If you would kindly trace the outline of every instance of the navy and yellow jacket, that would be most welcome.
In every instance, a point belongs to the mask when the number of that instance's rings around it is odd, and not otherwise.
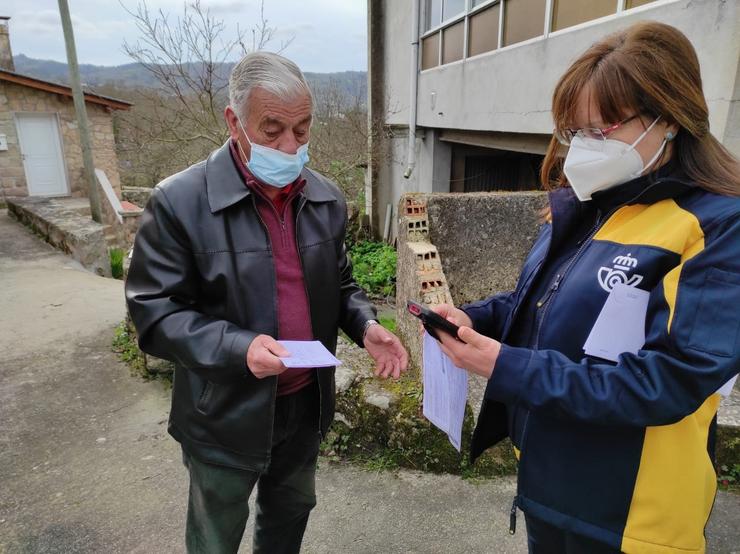
[[[509,434],[519,455],[518,490],[515,502],[523,511],[560,527],[595,539],[628,553],[705,552],[704,530],[716,494],[716,477],[708,446],[719,401],[717,390],[740,369],[740,199],[708,193],[675,172],[652,181],[622,185],[622,191],[637,190],[635,195],[599,217],[593,230],[559,269],[535,314],[531,345],[515,347],[505,343],[538,276],[550,262],[550,253],[567,240],[583,209],[569,188],[550,193],[551,222],[544,225],[524,264],[516,289],[464,307],[478,332],[504,342],[488,386],[471,447],[472,458]],[[645,328],[646,343],[637,354],[623,353],[615,363],[584,355],[583,346],[614,283],[625,283],[650,292]]]

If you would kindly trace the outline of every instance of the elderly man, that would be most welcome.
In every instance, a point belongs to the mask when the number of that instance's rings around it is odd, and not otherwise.
[[[338,327],[368,351],[376,362],[376,375],[398,378],[407,365],[407,353],[397,338],[375,322],[376,312],[354,279],[344,245],[347,205],[335,184],[306,167],[313,99],[303,75],[294,63],[276,54],[251,53],[234,67],[229,84],[230,105],[224,111],[231,139],[207,159],[163,181],[154,189],[137,237],[125,292],[142,351],[176,362],[169,432],[180,443],[190,479],[186,537],[188,552],[237,552],[248,518],[248,497],[257,485],[254,552],[267,553],[298,552],[309,515],[316,502],[314,480],[319,444],[334,416],[334,368],[286,369],[279,357],[290,354],[275,339],[320,340],[330,351],[336,348]]]

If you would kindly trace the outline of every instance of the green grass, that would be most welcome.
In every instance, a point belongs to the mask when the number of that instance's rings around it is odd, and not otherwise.
[[[143,353],[139,350],[134,333],[127,322],[125,321],[116,327],[112,344],[112,350],[118,354],[121,360],[129,366],[133,374],[145,377],[149,377],[146,369],[146,365]]]
[[[389,316],[379,316],[379,323],[384,327],[393,333],[397,332],[396,331],[396,322],[395,317]]]
[[[122,279],[124,273],[123,269],[124,251],[118,248],[113,248],[109,250],[111,270],[113,278],[118,279]]]

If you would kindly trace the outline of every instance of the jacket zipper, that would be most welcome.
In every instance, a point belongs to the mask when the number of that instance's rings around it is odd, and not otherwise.
[[[270,238],[269,229],[260,214],[259,210],[256,205],[255,197],[251,194],[252,205],[256,215],[262,226],[265,233],[267,243],[270,245],[270,254],[273,260],[273,281],[275,289],[275,299],[273,303],[273,311],[275,324],[273,328],[274,336],[278,337],[278,318],[276,300],[277,286],[274,262],[274,255]],[[270,420],[274,422],[275,414],[275,408],[277,392],[277,378],[273,379],[272,394],[272,401],[270,404]],[[269,444],[272,445],[273,435],[273,425],[269,425]],[[267,452],[268,464],[271,457],[271,446]]]
[[[535,342],[532,349],[537,350],[539,346],[540,335],[543,324],[549,310],[552,298],[559,288],[563,280],[588,246],[595,235],[614,212],[616,212],[621,206],[610,211],[604,218],[598,211],[596,222],[586,239],[582,241],[577,251],[564,266],[564,270],[557,274],[556,278],[543,297],[536,304],[538,309],[542,309],[541,315],[538,319],[535,336]]]
[[[514,321],[523,303],[523,299],[522,294],[526,294],[526,290],[531,282],[533,282],[539,272],[540,268],[544,265],[544,258],[537,263],[535,268],[533,269],[526,282],[523,286],[517,299],[508,322],[508,326],[502,334],[500,342],[505,342],[511,329],[513,321]]]
[[[510,513],[510,519],[509,534],[513,536],[516,532],[517,505],[518,501],[518,495],[516,495],[513,500],[513,501]]]
[[[299,241],[300,233],[299,216],[306,203],[305,195],[301,200],[296,210],[295,219],[296,248],[303,275],[303,282],[305,294],[308,301],[309,315],[309,319],[311,320],[311,298],[306,282],[306,275],[304,263]],[[319,382],[318,390],[319,392],[319,419],[318,424],[320,437],[323,441],[323,435],[321,425],[323,413],[322,390]],[[317,381],[320,381],[319,375],[317,370],[316,377]],[[313,322],[311,321],[312,333],[313,333]]]

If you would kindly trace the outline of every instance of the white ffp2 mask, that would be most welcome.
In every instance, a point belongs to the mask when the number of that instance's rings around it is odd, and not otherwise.
[[[580,201],[590,200],[594,192],[601,191],[626,182],[638,177],[657,160],[663,151],[667,141],[665,138],[657,152],[647,164],[643,164],[640,154],[635,150],[635,146],[643,139],[659,120],[659,115],[651,124],[631,145],[615,139],[602,140],[577,136],[572,139],[569,150],[564,163],[563,170],[573,190]]]

